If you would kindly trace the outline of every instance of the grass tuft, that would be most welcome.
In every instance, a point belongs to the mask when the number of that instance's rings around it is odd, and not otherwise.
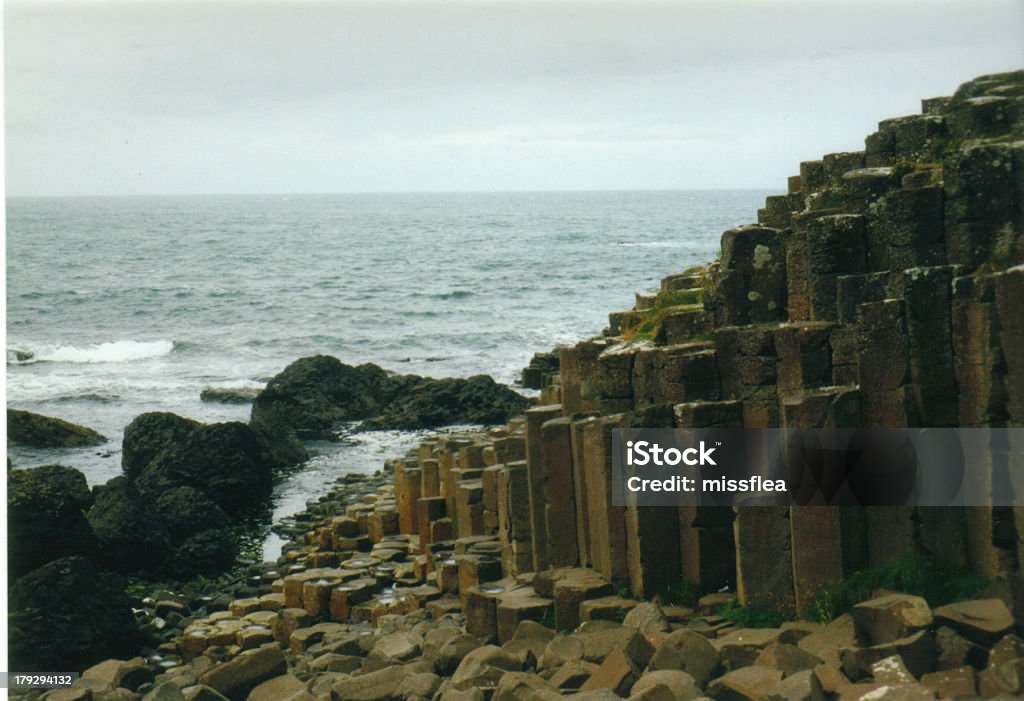
[[[879,589],[921,596],[933,608],[950,603],[968,599],[979,593],[988,583],[985,579],[967,569],[942,563],[934,558],[918,555],[896,564],[867,568],[851,575],[838,585],[820,590],[806,611],[801,611],[801,616],[812,621],[827,622],[850,610],[855,604],[870,599]]]

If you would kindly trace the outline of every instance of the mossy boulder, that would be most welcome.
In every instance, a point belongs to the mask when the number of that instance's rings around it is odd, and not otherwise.
[[[251,418],[252,426],[276,435],[294,435],[304,438],[327,440],[336,439],[342,423],[361,422],[360,429],[414,429],[456,424],[485,424],[501,422],[529,405],[526,398],[482,375],[466,379],[435,379],[412,375],[392,374],[373,364],[350,366],[330,356],[321,355],[298,359],[270,381],[254,402]]]
[[[179,486],[160,494],[155,501],[156,511],[167,529],[172,542],[179,543],[192,536],[207,530],[227,528],[231,522],[226,512],[203,492],[191,486]]]
[[[171,577],[178,579],[185,579],[201,575],[216,575],[226,571],[233,565],[238,554],[238,545],[228,529],[208,529],[195,534],[187,538],[174,551],[167,560],[163,569]]]
[[[170,551],[171,543],[167,528],[157,515],[152,503],[139,494],[132,483],[125,477],[117,477],[94,489],[95,502],[86,517],[96,537],[99,561],[109,568],[121,572],[133,572],[149,570],[158,567]]]
[[[123,577],[103,570],[86,557],[74,556],[58,559],[28,573],[11,586],[9,594],[9,661],[11,668],[24,672],[52,672],[56,670],[82,670],[105,658],[127,659],[136,655],[141,641],[132,616],[132,602],[124,591],[126,582]]]
[[[15,409],[7,409],[7,429],[9,442],[36,448],[63,448],[95,446],[107,442],[107,438],[96,431],[61,419]]]
[[[417,384],[391,402],[380,415],[364,421],[361,429],[390,429],[411,430],[459,424],[498,424],[507,421],[510,416],[524,411],[529,404],[529,400],[507,387],[496,383],[490,376],[479,375],[464,379],[454,379],[426,380]]]
[[[252,422],[275,427],[310,439],[333,439],[338,424],[364,419],[379,413],[393,398],[395,389],[384,370],[373,364],[357,366],[348,365],[331,356],[319,355],[299,359],[290,364],[270,381],[254,402],[251,417]]]
[[[233,404],[248,404],[252,402],[260,392],[259,388],[247,387],[207,387],[202,390],[200,394],[200,398],[203,402]]]
[[[125,429],[122,447],[122,468],[126,475],[133,478],[139,474],[158,456],[182,443],[200,423],[194,420],[168,412],[149,412],[140,415],[131,421]]]
[[[92,530],[85,515],[93,503],[93,496],[88,487],[85,476],[77,469],[60,465],[48,465],[30,469],[17,469],[8,471],[8,565],[12,580],[61,556],[90,554],[95,544]]]
[[[248,425],[237,422],[198,425],[180,442],[156,456],[133,481],[141,494],[154,500],[175,487],[190,486],[201,491],[231,516],[261,508],[272,492],[274,461],[257,435]]]

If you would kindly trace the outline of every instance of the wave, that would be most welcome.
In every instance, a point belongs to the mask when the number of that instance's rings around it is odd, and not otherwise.
[[[32,348],[7,348],[7,365],[24,365],[42,362],[84,363],[115,363],[147,359],[169,355],[175,348],[175,343],[167,340],[143,341],[124,340],[84,346],[61,345]]]

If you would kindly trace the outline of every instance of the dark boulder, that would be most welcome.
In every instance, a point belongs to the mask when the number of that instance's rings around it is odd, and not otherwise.
[[[529,400],[506,386],[496,383],[490,376],[479,375],[464,379],[454,379],[428,380],[418,384],[408,392],[398,397],[378,416],[363,422],[361,429],[393,429],[410,430],[458,424],[493,424],[504,423],[509,417],[525,410],[529,404]]]
[[[76,469],[60,465],[47,465],[31,469],[17,469],[8,471],[8,566],[12,579],[62,556],[91,553],[95,545],[93,534],[85,515],[94,501],[83,474]]]
[[[262,506],[271,493],[273,484],[273,459],[255,432],[247,425],[237,422],[200,425],[191,431],[184,440],[158,455],[135,479],[135,484],[141,494],[155,500],[165,492],[176,487],[191,486],[203,492],[230,515],[251,511]]]
[[[7,409],[7,432],[9,442],[37,448],[62,448],[95,446],[107,442],[107,438],[93,430],[67,421],[30,412],[13,409]]]
[[[315,356],[297,360],[272,379],[253,404],[251,423],[277,435],[297,435],[301,437],[328,440],[336,438],[339,425],[346,422],[363,421],[359,429],[413,429],[465,423],[470,424],[499,423],[528,406],[528,400],[507,387],[497,384],[487,376],[438,380],[412,375],[394,375],[373,364],[349,366],[330,356]]]
[[[9,663],[11,669],[26,672],[80,671],[103,659],[112,658],[127,659],[136,655],[140,641],[131,611],[132,602],[124,592],[126,581],[121,576],[100,570],[91,560],[76,556],[61,558],[28,573],[12,585],[9,591]]]
[[[96,537],[99,560],[108,567],[121,572],[132,572],[151,569],[159,565],[170,551],[170,539],[167,529],[157,515],[152,503],[141,496],[126,477],[117,477],[94,489],[95,502],[86,515]]]
[[[360,420],[376,414],[392,399],[393,392],[386,372],[373,364],[350,366],[331,356],[319,355],[298,359],[273,377],[254,402],[251,415],[251,422],[274,427],[284,432],[293,432],[304,438],[329,440],[334,438],[336,426],[343,422]]]
[[[259,388],[247,387],[238,387],[234,388],[222,387],[207,387],[202,390],[200,394],[200,399],[205,402],[215,403],[236,404],[248,404],[252,402],[260,392]]]
[[[168,576],[175,579],[189,579],[199,575],[213,576],[223,573],[233,565],[238,554],[238,546],[228,529],[209,529],[191,536],[178,546],[166,563],[164,569]]]
[[[167,412],[150,412],[137,416],[125,429],[122,450],[122,469],[128,476],[133,478],[142,472],[157,456],[183,442],[196,427],[200,426],[199,422]]]
[[[198,533],[212,529],[224,529],[230,525],[230,519],[224,511],[204,493],[193,487],[181,486],[169,490],[159,495],[156,500],[156,511],[167,529],[172,542],[179,543]]]
[[[279,426],[257,422],[251,422],[250,427],[256,435],[263,446],[264,454],[274,467],[282,467],[296,465],[306,461],[309,457],[305,447],[298,439],[294,433]]]

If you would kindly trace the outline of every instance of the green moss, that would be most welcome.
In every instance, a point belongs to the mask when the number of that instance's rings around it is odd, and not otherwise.
[[[655,340],[661,322],[671,308],[680,306],[700,304],[703,297],[703,288],[698,288],[682,290],[664,291],[657,294],[651,308],[638,313],[639,319],[630,327],[623,329],[622,335],[628,340]]]
[[[667,585],[664,589],[657,593],[657,597],[662,604],[688,607],[693,608],[697,603],[700,596],[700,587],[696,582],[686,579],[681,579]]]
[[[848,197],[847,191],[843,188],[839,187],[830,188],[823,193],[822,207],[826,209],[837,209],[841,208],[846,204]]]
[[[902,179],[906,175],[915,172],[916,168],[915,163],[908,161],[901,161],[894,166],[892,172],[892,177],[897,181]]]
[[[732,621],[740,628],[775,628],[781,626],[786,619],[780,614],[774,612],[750,608],[741,607],[737,600],[733,599],[722,607],[718,612],[719,615]]]
[[[931,557],[915,556],[897,564],[867,568],[851,575],[837,586],[823,589],[817,593],[808,609],[800,612],[801,616],[810,620],[826,622],[848,611],[856,604],[872,597],[875,591],[882,589],[920,596],[933,608],[945,604],[968,599],[980,592],[988,583],[985,579],[967,569],[942,563]]]

